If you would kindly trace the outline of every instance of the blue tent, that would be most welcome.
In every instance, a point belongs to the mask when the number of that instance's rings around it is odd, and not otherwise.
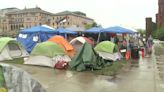
[[[113,26],[115,27],[110,27],[103,30],[103,32],[114,33],[123,33],[134,34],[135,32],[129,29],[124,28],[119,26]]]
[[[55,30],[57,31],[59,35],[64,36],[62,37],[67,38],[67,34],[69,34],[76,35],[77,33],[77,32],[63,28],[59,28]]]
[[[95,27],[88,29],[83,32],[85,33],[98,33],[102,32],[103,28],[101,27]]]
[[[35,26],[28,29],[25,29],[21,30],[17,38],[18,41],[24,46],[26,50],[30,53],[34,47],[38,42],[43,42],[48,40],[48,39],[56,34],[57,34],[57,30],[56,32],[55,29],[47,28],[49,27],[39,26]]]
[[[77,32],[70,30],[62,28],[59,28],[55,30],[60,34],[77,34]]]

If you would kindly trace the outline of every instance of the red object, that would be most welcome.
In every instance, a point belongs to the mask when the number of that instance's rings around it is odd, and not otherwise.
[[[142,57],[143,59],[144,57],[144,49],[140,49]]]
[[[126,33],[121,34],[123,35],[124,38],[126,35]]]
[[[58,69],[65,69],[68,65],[68,63],[62,60],[61,60],[57,62],[54,67]]]
[[[127,51],[125,57],[126,60],[129,60],[131,57],[131,52],[129,51]]]

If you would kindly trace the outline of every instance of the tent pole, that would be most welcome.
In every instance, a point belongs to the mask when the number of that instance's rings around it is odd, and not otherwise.
[[[98,36],[97,43],[99,43],[101,32],[99,32]]]

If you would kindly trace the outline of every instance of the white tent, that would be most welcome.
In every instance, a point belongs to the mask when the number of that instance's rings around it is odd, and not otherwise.
[[[83,27],[77,27],[76,25],[72,25],[71,27],[66,28],[66,29],[74,31],[79,31],[80,32],[85,31],[85,28]]]
[[[25,49],[20,45],[19,44],[17,41],[11,38],[3,37],[5,38],[0,38],[0,61],[7,60],[11,60],[15,58],[26,57],[29,55]]]

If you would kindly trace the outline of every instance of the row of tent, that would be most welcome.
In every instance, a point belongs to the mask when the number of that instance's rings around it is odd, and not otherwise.
[[[38,42],[42,42],[46,41],[51,37],[55,35],[60,35],[64,37],[65,38],[67,38],[67,34],[76,35],[77,33],[76,29],[77,30],[79,29],[73,28],[67,28],[69,29],[61,28],[55,29],[51,27],[44,25],[41,26],[35,26],[28,29],[24,29],[20,31],[19,35],[17,36],[17,40],[22,44],[29,53],[31,53],[32,50]],[[104,29],[100,27],[94,27],[90,29],[83,31],[83,33],[94,33],[99,34],[103,32],[112,33],[125,33],[132,34],[136,32],[133,31],[122,27],[116,26],[115,27],[111,27]]]
[[[29,56],[25,49],[17,41],[12,39],[13,38],[0,38],[0,44],[1,48],[0,53],[1,51],[0,57],[0,61],[16,58],[30,56],[25,60],[24,64],[38,65],[42,66],[46,66],[58,68],[62,68],[66,65],[67,65],[68,63],[71,68],[79,71],[86,70],[86,65],[93,65],[92,68],[95,69],[101,68],[103,63],[104,64],[102,60],[104,59],[107,60],[112,60],[114,61],[121,58],[121,57],[117,49],[117,46],[113,43],[109,41],[104,41],[96,45],[94,49],[93,50],[92,41],[85,37],[78,37],[76,38],[72,41],[70,43],[61,36],[54,36],[47,41],[39,43],[36,45]]]

